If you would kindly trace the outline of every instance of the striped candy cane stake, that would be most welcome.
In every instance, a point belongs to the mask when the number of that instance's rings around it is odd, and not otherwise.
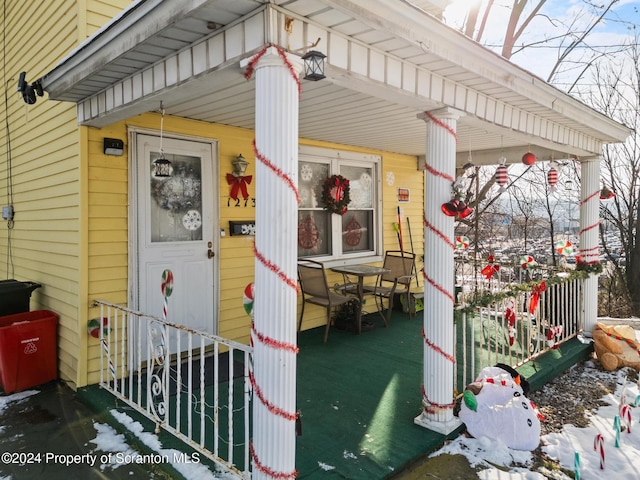
[[[594,443],[594,451],[597,451],[599,453],[600,461],[600,469],[604,469],[605,462],[604,439],[603,435],[599,433],[598,433],[595,438]]]
[[[165,269],[162,274],[162,278],[161,289],[163,297],[163,320],[167,321],[168,311],[168,297],[171,296],[173,288],[173,274],[171,270]]]
[[[575,480],[580,480],[581,476],[580,475],[580,456],[578,451],[576,451],[574,457],[574,476]]]
[[[632,421],[631,412],[630,406],[627,404],[623,404],[620,410],[620,416],[621,418],[625,423],[627,429],[627,433],[631,434],[631,425]]]
[[[621,416],[617,415],[614,418],[614,428],[616,436],[615,437],[615,447],[619,449],[620,443],[620,436],[621,424],[620,417]]]

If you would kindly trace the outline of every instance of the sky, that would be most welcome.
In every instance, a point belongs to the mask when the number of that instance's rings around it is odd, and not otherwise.
[[[547,0],[537,17],[531,22],[521,40],[516,44],[539,42],[553,37],[570,30],[584,29],[598,15],[586,5],[584,0]],[[619,0],[607,15],[605,20],[597,25],[589,35],[586,41],[593,46],[615,46],[629,43],[636,35],[640,35],[640,1]],[[548,42],[524,50],[514,55],[511,60],[546,81],[559,55],[560,40],[549,40]],[[503,35],[513,0],[495,0],[492,15],[485,31],[485,38],[480,42],[500,52]],[[444,12],[445,22],[456,29],[463,25],[470,0],[455,0]],[[561,89],[567,88],[575,78],[577,73],[583,68],[581,64],[563,74],[553,83]],[[572,56],[573,60],[578,60],[589,52],[582,46]],[[607,61],[612,62],[618,61],[612,56],[608,56]],[[476,0],[486,3],[487,0]]]

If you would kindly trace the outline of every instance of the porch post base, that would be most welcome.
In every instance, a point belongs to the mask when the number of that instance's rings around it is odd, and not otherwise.
[[[437,421],[428,419],[423,413],[414,418],[414,423],[420,426],[444,435],[448,435],[457,429],[461,426],[463,422],[457,417],[453,417],[451,420],[444,422]]]

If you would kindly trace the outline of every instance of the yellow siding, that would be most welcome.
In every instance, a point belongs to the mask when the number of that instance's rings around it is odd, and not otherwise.
[[[84,22],[86,25],[86,37],[90,36],[96,31],[116,16],[120,14],[122,10],[128,6],[131,2],[131,0],[88,0],[86,3],[86,18]]]
[[[128,224],[127,220],[128,190],[128,138],[127,127],[158,129],[161,118],[156,114],[145,114],[100,130],[88,129],[89,170],[88,225],[89,276],[88,303],[97,298],[124,305],[127,301],[128,269]],[[249,339],[250,320],[243,309],[242,294],[246,285],[254,280],[253,237],[230,236],[228,230],[230,220],[255,220],[255,209],[250,205],[236,207],[234,201],[228,206],[229,187],[226,181],[226,174],[231,172],[231,162],[241,152],[250,163],[246,174],[255,176],[255,163],[252,152],[253,131],[169,117],[164,120],[165,132],[203,137],[218,140],[219,150],[218,162],[220,227],[225,229],[226,236],[219,238],[220,293],[219,316],[219,333],[224,337],[247,343]],[[422,224],[423,174],[417,170],[417,162],[415,157],[339,145],[301,140],[301,144],[355,151],[382,156],[384,249],[397,249],[399,244],[392,224],[396,221],[397,187],[410,188],[411,202],[402,204],[404,215],[412,220],[414,247],[416,252],[422,253]],[[87,383],[94,383],[99,379],[98,365],[99,346],[97,340],[89,338]],[[125,151],[122,157],[105,156],[102,152],[103,137],[122,138],[125,142]],[[311,306],[305,313],[304,329],[324,324],[324,310]],[[410,250],[410,246],[405,217],[403,225],[405,249]],[[391,187],[384,180],[388,171],[394,172],[395,182]],[[88,318],[98,317],[98,309],[92,308]],[[250,196],[255,196],[255,182],[248,187]],[[338,276],[332,276],[330,282],[338,281]]]
[[[78,346],[81,340],[78,328],[79,302],[78,294],[81,289],[81,244],[80,143],[74,105],[47,101],[46,97],[38,97],[35,105],[26,106],[16,88],[20,72],[26,71],[27,81],[32,82],[52,68],[58,60],[78,43],[77,1],[30,2],[7,0],[4,37],[6,54],[3,59],[2,80],[9,101],[0,103],[0,115],[8,124],[8,130],[0,139],[0,196],[6,206],[10,201],[8,184],[12,184],[15,221],[12,230],[6,221],[1,222],[4,232],[0,237],[0,277],[35,281],[44,285],[32,294],[31,309],[51,309],[60,315],[59,336],[59,367],[61,378],[77,384],[77,371],[80,354]],[[12,247],[8,252],[9,239]]]
[[[29,83],[52,69],[60,59],[129,4],[130,0],[108,0],[98,1],[56,0],[48,2],[30,2],[7,0],[5,4],[5,52],[2,80],[8,95],[8,106],[2,101],[0,114],[9,124],[9,131],[0,140],[0,178],[9,177],[13,192],[13,203],[16,212],[13,230],[4,221],[5,233],[0,238],[0,251],[5,261],[0,262],[0,277],[36,281],[44,285],[32,295],[31,309],[49,308],[60,315],[59,338],[59,368],[61,377],[73,385],[86,384],[86,352],[86,305],[85,250],[87,225],[84,193],[87,189],[81,160],[83,147],[81,132],[77,125],[75,105],[57,102],[48,102],[46,97],[38,98],[35,105],[27,106],[16,91],[19,73],[25,70]],[[112,188],[96,203],[96,208],[117,205]],[[9,181],[0,184],[0,197],[5,198],[3,205],[9,203]],[[126,266],[126,248],[118,260]],[[107,225],[109,234],[118,230],[112,225]],[[126,218],[120,231],[126,236]],[[12,250],[7,252],[10,238]],[[101,251],[98,244],[93,250]],[[11,147],[8,155],[8,138]]]

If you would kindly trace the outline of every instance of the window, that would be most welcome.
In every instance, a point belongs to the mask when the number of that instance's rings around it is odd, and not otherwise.
[[[336,258],[372,256],[378,254],[378,247],[381,243],[380,221],[379,216],[380,211],[379,176],[380,157],[376,156],[307,147],[300,150],[298,180],[301,202],[298,214],[298,257],[321,257]],[[324,180],[333,175],[340,175],[350,180],[350,201],[347,212],[343,215],[333,214],[325,210],[321,200]]]

